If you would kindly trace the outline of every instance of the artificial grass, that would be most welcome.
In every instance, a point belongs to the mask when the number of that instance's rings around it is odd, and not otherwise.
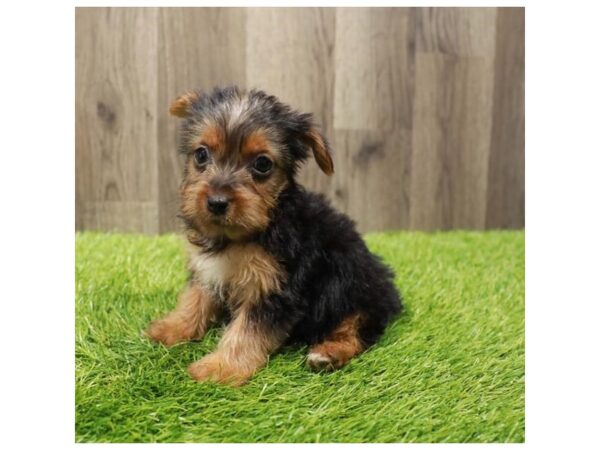
[[[285,348],[244,387],[238,388],[195,382],[186,373],[186,366],[214,348],[222,329],[213,329],[202,342],[181,344],[169,349],[146,340],[140,333],[150,321],[170,310],[186,280],[184,247],[180,237],[83,233],[76,235],[76,441],[83,442],[524,442],[524,234],[520,231],[454,232],[439,233],[397,232],[367,235],[366,239],[371,249],[382,256],[397,272],[397,283],[405,299],[406,311],[387,331],[382,341],[338,372],[317,375],[304,368],[306,348]]]

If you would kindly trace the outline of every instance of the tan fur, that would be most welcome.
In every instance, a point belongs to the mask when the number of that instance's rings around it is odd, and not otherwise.
[[[152,323],[147,333],[153,339],[169,346],[182,341],[201,338],[220,313],[220,301],[224,300],[234,319],[226,329],[216,351],[190,366],[189,371],[194,378],[200,381],[208,380],[235,385],[242,384],[267,362],[268,356],[282,344],[286,337],[282,331],[260,328],[248,319],[248,310],[267,295],[279,291],[284,274],[278,262],[256,243],[232,244],[225,250],[216,254],[202,253],[198,247],[190,244],[189,268],[195,274],[188,288],[182,295],[177,308],[162,319]],[[222,289],[224,299],[218,298]]]
[[[216,320],[219,310],[218,305],[212,301],[211,297],[205,293],[201,287],[195,284],[190,284],[185,291],[181,294],[179,302],[176,308],[162,319],[153,322],[146,332],[149,337],[168,346],[181,342],[196,339],[201,339],[210,325]]]
[[[260,185],[256,185],[242,186],[233,193],[234,204],[236,207],[231,212],[232,221],[251,232],[254,231],[261,231],[267,228],[270,220],[269,212],[275,205],[276,201],[276,197],[282,188],[280,183],[285,183],[285,181],[279,181],[277,175],[274,174],[269,180]]]
[[[241,243],[239,244],[231,244],[224,250],[216,254],[210,253],[202,253],[197,247],[191,246],[189,267],[194,273],[197,280],[208,290],[212,292],[226,291],[228,305],[231,310],[235,310],[243,306],[248,306],[256,304],[266,295],[280,291],[281,285],[285,275],[279,263],[259,245],[254,243]]]
[[[188,371],[193,378],[199,381],[209,380],[221,383],[239,386],[244,383],[259,369],[265,365],[270,354],[283,344],[286,336],[282,332],[271,329],[262,329],[248,319],[248,307],[242,307],[225,331],[223,336],[215,352],[207,355],[200,360],[190,365]]]
[[[188,175],[180,188],[181,211],[185,216],[194,218],[196,226],[204,236],[213,237],[224,234],[229,238],[235,240],[244,239],[247,235],[266,229],[270,221],[270,211],[276,205],[277,197],[282,190],[287,186],[287,181],[283,172],[276,169],[269,179],[259,183],[255,182],[247,171],[241,171],[234,176],[238,183],[237,188],[225,191],[231,196],[231,206],[226,216],[222,219],[222,223],[215,224],[206,207],[207,199],[213,192],[208,181],[219,174],[219,169],[213,165],[203,172],[199,172],[195,169],[193,159],[188,160]]]
[[[325,174],[330,175],[334,173],[334,166],[332,158],[320,133],[313,129],[307,133],[307,143],[312,148],[313,154],[318,165]]]
[[[169,110],[171,114],[177,117],[182,118],[190,116],[190,107],[194,101],[198,100],[199,96],[198,92],[192,91],[178,97],[171,105]]]
[[[270,212],[276,205],[278,197],[281,191],[287,187],[288,183],[284,172],[276,166],[267,181],[255,182],[250,179],[239,189],[233,193],[234,203],[239,207],[232,210],[232,220],[244,228],[251,232],[264,230],[268,226],[270,219]],[[275,161],[278,157],[277,146],[267,143],[264,149]],[[266,135],[259,134],[256,138],[255,144],[262,142]],[[254,148],[260,148],[261,144]]]
[[[206,206],[206,202],[208,186],[208,182],[201,179],[202,175],[193,171],[193,161],[190,159],[187,166],[192,166],[188,179],[182,184],[180,190],[181,212],[188,217],[194,217],[199,230],[203,234],[207,234],[203,226],[202,218],[207,217]]]
[[[264,153],[268,154],[273,156],[274,153],[272,147],[265,131],[265,130],[260,129],[253,132],[245,138],[241,148],[241,153],[243,157],[252,157],[259,154]]]
[[[207,146],[209,150],[218,156],[225,154],[225,136],[224,132],[220,126],[216,124],[208,122],[202,126],[202,130],[200,134],[198,142],[198,146],[203,145]]]
[[[359,338],[358,330],[361,318],[359,314],[354,314],[344,319],[322,343],[312,346],[309,351],[308,363],[314,370],[332,369],[336,369],[341,367],[347,363],[351,358],[362,352],[364,348]]]
[[[282,344],[285,338],[282,332],[274,329],[262,329],[248,319],[248,310],[266,296],[280,290],[282,281],[285,275],[279,263],[260,246],[254,243],[238,243],[230,245],[220,253],[204,253],[197,247],[190,244],[190,257],[189,266],[193,273],[195,281],[202,284],[216,298],[222,298],[233,315],[233,320],[226,329],[217,349],[189,367],[189,374],[198,381],[208,380],[235,385],[242,384],[267,362],[268,356]]]

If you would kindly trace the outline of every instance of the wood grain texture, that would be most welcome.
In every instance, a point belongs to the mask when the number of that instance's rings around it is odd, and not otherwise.
[[[488,166],[492,120],[495,18],[495,8],[436,8],[417,10],[416,74],[411,181],[410,228],[427,230],[460,228],[481,229],[485,227]]]
[[[137,232],[149,234],[155,234],[159,233],[158,224],[158,210],[156,201],[87,201],[77,205],[77,211],[78,229],[85,230],[94,230],[128,232]]]
[[[413,40],[409,32],[409,11],[402,8],[341,8],[336,12],[335,85],[334,125],[336,129],[393,130],[399,128],[410,129],[412,124],[412,110]]]
[[[486,228],[522,228],[525,222],[525,130],[524,103],[525,95],[524,62],[525,55],[524,43],[525,23],[524,10],[520,8],[502,8],[498,11],[493,108],[493,122],[489,164],[487,200]]]
[[[158,10],[153,8],[76,8],[76,184],[78,228],[88,228],[90,223],[102,224],[101,228],[119,228],[131,221],[137,223],[133,208],[129,211],[122,211],[123,218],[111,213],[99,221],[88,221],[79,210],[88,211],[95,210],[88,203],[107,202],[124,202],[130,205],[145,204],[144,208],[157,208],[157,193],[158,189],[156,123],[157,67],[156,22]],[[148,228],[156,231],[156,226]]]
[[[337,174],[331,196],[334,205],[355,219],[360,230],[383,230],[393,228],[406,228],[409,224],[411,141],[413,115],[414,77],[414,24],[408,8],[339,8],[336,14],[334,128],[333,138]]]
[[[409,228],[409,218],[411,153],[411,137],[410,130],[397,129],[388,132],[357,130],[336,130],[334,143],[337,149],[336,157],[337,171],[344,175],[334,177],[333,191],[331,195],[332,203],[355,220],[359,229],[368,231],[402,228]]]
[[[300,173],[300,181],[310,189],[325,193],[336,207],[349,214],[363,231],[405,228],[428,230],[456,228],[518,228],[524,226],[524,8],[76,8],[76,229],[113,229],[154,233],[180,229],[176,216],[182,162],[176,151],[176,120],[167,114],[171,100],[192,88],[207,89],[228,84],[265,89],[301,111],[312,112],[334,150],[335,175],[327,178],[310,159]]]
[[[482,8],[455,7],[451,8],[411,8],[416,20],[416,49],[420,52],[437,52],[459,56],[477,56],[488,57],[493,54],[495,46],[495,32],[497,8]]]
[[[417,54],[417,82],[415,102],[415,125],[413,137],[414,154],[411,173],[411,228],[427,230],[461,228],[482,229],[485,224],[485,208],[491,124],[492,89],[489,64],[481,60],[468,60],[458,57],[440,54]]]

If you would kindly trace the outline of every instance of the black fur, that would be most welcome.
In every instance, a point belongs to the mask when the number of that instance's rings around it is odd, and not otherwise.
[[[401,300],[393,282],[393,272],[381,262],[380,258],[370,252],[355,229],[354,223],[346,216],[333,210],[323,196],[308,192],[294,183],[281,194],[277,208],[273,212],[271,226],[256,239],[283,264],[288,275],[288,279],[281,294],[269,297],[255,312],[257,321],[275,323],[288,323],[290,327],[290,342],[313,344],[321,342],[343,318],[353,313],[360,312],[363,319],[359,332],[362,342],[367,346],[372,345],[382,333],[393,316],[401,311]]]

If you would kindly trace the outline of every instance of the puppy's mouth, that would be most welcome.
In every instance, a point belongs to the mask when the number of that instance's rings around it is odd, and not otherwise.
[[[224,216],[217,216],[210,214],[199,214],[191,216],[180,213],[178,217],[183,220],[184,224],[188,229],[192,229],[202,234],[223,234],[228,230],[234,230],[242,227],[232,222]]]
[[[225,217],[219,216],[210,215],[208,218],[208,222],[212,225],[225,227],[230,226],[230,225]]]
[[[220,216],[210,215],[204,219],[206,220],[204,229],[205,233],[213,237],[218,237],[223,236],[234,240],[239,238],[246,234],[246,230],[242,226],[231,221],[231,219],[226,216]]]
[[[214,227],[219,227],[225,229],[234,228],[238,228],[239,226],[232,222],[231,218],[223,215],[217,215],[209,214],[205,219],[208,224]]]

